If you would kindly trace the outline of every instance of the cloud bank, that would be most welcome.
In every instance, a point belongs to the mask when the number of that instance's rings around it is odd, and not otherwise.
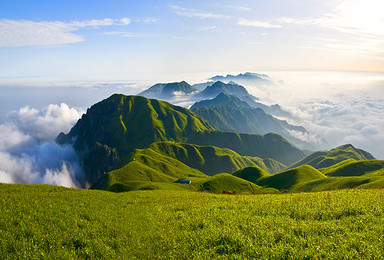
[[[78,158],[72,146],[61,146],[54,142],[55,137],[62,131],[67,132],[73,126],[83,113],[83,111],[74,109],[63,103],[60,105],[49,105],[47,108],[40,110],[28,107],[21,108],[19,111],[10,113],[6,122],[0,124],[0,182],[9,183],[20,183],[33,184],[40,183],[64,186],[69,187],[80,187],[82,182],[82,170],[79,164]]]

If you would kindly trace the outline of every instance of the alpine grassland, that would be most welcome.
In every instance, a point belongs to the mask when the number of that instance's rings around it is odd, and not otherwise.
[[[306,193],[295,193],[240,195],[217,194],[182,190],[152,190],[117,193],[97,190],[83,190],[44,185],[34,185],[0,184],[0,259],[382,259],[384,255],[384,189],[351,189]]]

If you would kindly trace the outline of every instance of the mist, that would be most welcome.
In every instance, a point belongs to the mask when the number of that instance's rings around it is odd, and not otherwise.
[[[28,106],[21,108],[17,111],[12,111],[8,113],[5,120],[0,126],[0,182],[7,183],[38,184],[36,183],[49,184],[70,187],[81,187],[83,172],[80,166],[79,160],[73,147],[69,145],[61,146],[54,141],[57,135],[61,132],[68,132],[85,111],[81,109],[70,108],[67,104],[63,103],[59,105],[49,105],[45,108],[41,109],[32,108]]]
[[[369,152],[378,159],[384,159],[384,135],[383,131],[384,125],[384,77],[384,73],[342,72],[269,72],[274,84],[269,86],[253,84],[244,85],[249,92],[259,98],[263,102],[269,104],[279,104],[293,116],[285,119],[290,123],[303,126],[312,134],[308,136],[301,136],[302,140],[314,141],[313,136],[324,138],[326,142],[317,141],[318,149],[330,149],[340,145],[350,143],[355,146]]]

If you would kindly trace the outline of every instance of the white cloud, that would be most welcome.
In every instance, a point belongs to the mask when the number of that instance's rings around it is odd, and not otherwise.
[[[38,22],[25,20],[18,21],[5,19],[0,20],[0,47],[40,46],[52,46],[80,42],[84,40],[83,36],[74,33],[82,28],[97,28],[102,26],[123,25],[128,25],[132,21],[128,18],[123,18],[121,19],[109,19],[82,21],[77,21],[69,23],[66,23],[58,21],[42,21]]]
[[[269,22],[265,22],[256,20],[252,20],[241,18],[240,18],[237,23],[238,25],[254,27],[265,28],[281,28],[281,26],[276,24],[273,24]]]
[[[59,105],[50,104],[47,108],[40,110],[28,107],[23,107],[17,112],[10,113],[8,116],[12,121],[15,125],[19,129],[33,138],[39,141],[49,141],[54,140],[58,133],[57,134],[58,129],[63,132],[68,132],[70,129],[77,121],[80,118],[84,111],[70,108],[67,104],[63,103]]]
[[[123,37],[134,38],[148,37],[152,35],[153,34],[143,33],[136,33],[120,31],[113,31],[111,32],[106,32],[103,34],[108,35],[115,35]]]
[[[317,133],[326,139],[329,143],[326,148],[329,148],[344,144],[351,143],[355,146],[366,150],[381,159],[384,159],[384,153],[382,149],[384,142],[384,134],[382,130],[384,127],[384,119],[382,116],[384,112],[384,100],[380,98],[368,97],[359,97],[343,95],[339,95],[324,99],[314,99],[303,102],[294,110],[290,110],[300,119],[300,124],[313,133]]]
[[[77,156],[72,146],[61,146],[54,142],[55,137],[62,131],[68,131],[72,126],[80,117],[82,112],[69,107],[65,104],[59,105],[51,105],[44,109],[40,110],[27,107],[21,109],[17,112],[11,114],[9,121],[0,125],[0,182],[13,183],[41,183],[65,186],[70,187],[78,187],[82,177],[82,173]]]
[[[206,27],[202,27],[198,30],[203,31],[217,32],[221,32],[223,31],[222,29],[218,29],[217,26],[204,26]]]
[[[220,14],[217,14],[197,9],[184,8],[179,6],[174,5],[170,5],[171,8],[176,14],[187,17],[208,18],[224,18],[224,16]]]

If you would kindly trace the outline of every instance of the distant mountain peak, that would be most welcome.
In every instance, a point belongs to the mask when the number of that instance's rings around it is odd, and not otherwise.
[[[138,94],[139,95],[144,96],[150,98],[171,98],[178,94],[191,94],[198,91],[198,90],[185,81],[180,81],[182,82],[162,83],[158,83],[154,85],[146,90]]]
[[[273,85],[273,83],[268,75],[264,74],[255,73],[249,72],[244,72],[246,73],[241,73],[237,75],[234,75],[228,74],[225,76],[218,75],[211,78],[208,80],[216,81],[231,82],[235,82],[241,84],[246,84],[244,83],[251,84],[259,84],[261,83],[265,85]]]
[[[212,98],[216,97],[219,93],[224,93],[239,97],[244,96],[249,96],[249,94],[247,90],[242,86],[237,84],[233,84],[225,83],[221,81],[216,81],[215,83],[211,85],[206,87],[203,91],[199,93],[199,96],[207,98]]]

